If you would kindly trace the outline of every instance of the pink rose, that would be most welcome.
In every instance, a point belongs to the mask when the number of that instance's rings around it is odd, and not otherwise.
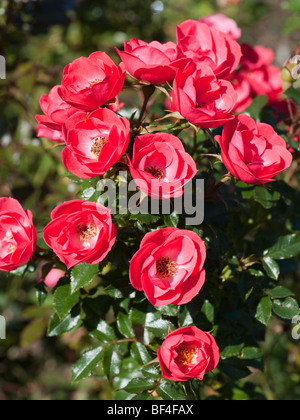
[[[126,73],[125,67],[123,63],[118,66],[110,59],[106,53],[102,52],[96,52],[87,57],[82,57],[77,59],[70,64],[66,66],[63,76],[62,85],[58,90],[59,94],[64,101],[76,108],[86,111],[92,111],[107,103],[116,97],[122,89],[124,84]]]
[[[233,39],[236,40],[240,39],[242,35],[242,31],[234,20],[222,14],[213,14],[215,15],[208,16],[200,19],[199,21],[208,25],[229,36]]]
[[[176,74],[177,69],[179,68],[183,69],[189,60],[179,51],[177,45],[171,42],[164,44],[154,41],[148,44],[135,38],[134,38],[128,43],[125,42],[125,50],[124,52],[117,50],[117,51],[125,65],[128,72],[136,79],[141,81],[159,85],[168,82],[172,82]]]
[[[33,223],[31,210],[24,211],[24,210],[18,201],[12,198],[6,198],[2,197],[0,200],[0,271],[13,271],[28,262],[32,256],[36,247],[37,233]]]
[[[212,371],[218,366],[220,358],[219,349],[214,338],[211,334],[202,331],[195,327],[184,327],[174,331],[168,335],[158,352],[158,357],[164,378],[173,381],[186,381],[195,378],[203,381],[205,373]]]
[[[130,164],[130,171],[133,178],[140,189],[150,196],[157,199],[162,199],[178,197],[182,196],[184,186],[195,177],[198,172],[194,161],[190,155],[186,153],[182,143],[178,138],[170,134],[160,133],[155,134],[147,134],[136,138],[134,145],[133,158]]]
[[[203,267],[206,257],[206,251],[205,244],[196,233],[186,230],[182,230],[174,228],[165,228],[147,234],[141,243],[140,248],[131,261],[130,268],[130,280],[134,288],[140,291],[144,291],[149,301],[155,306],[162,306],[170,304],[181,305],[188,303],[199,293],[205,281],[205,271]]]
[[[187,20],[177,27],[177,35],[178,45],[182,52],[196,64],[204,64],[210,67],[218,78],[227,78],[236,69],[240,62],[241,58],[241,49],[238,43],[230,37],[207,25],[193,20]]]
[[[66,145],[62,152],[62,159],[66,169],[79,177],[85,179],[94,177],[105,174],[122,156],[125,152],[128,146],[130,133],[130,122],[125,118],[120,118],[117,114],[107,108],[102,108],[87,115],[83,112],[78,112],[66,121],[63,129]]]
[[[64,139],[63,134],[61,130],[54,130],[45,126],[44,124],[38,124],[37,127],[37,137],[42,137],[54,142],[63,143],[64,141]]]
[[[74,200],[65,203],[57,207],[51,214],[52,221],[48,224],[44,230],[44,239],[46,243],[69,269],[74,266],[83,262],[91,264],[97,264],[103,260],[112,248],[116,240],[117,229],[112,222],[110,210],[99,204],[81,200]]]
[[[172,100],[172,110],[177,111],[187,120],[193,124],[203,128],[215,128],[234,118],[232,112],[237,104],[237,94],[230,81],[221,80],[217,80],[212,70],[205,65],[199,65],[197,69],[195,64],[191,62],[184,71],[178,71],[174,81],[174,87],[171,94]]]
[[[61,86],[56,86],[50,90],[49,95],[42,95],[40,99],[40,104],[41,108],[45,115],[36,115],[36,120],[42,125],[51,130],[58,131],[62,131],[62,126],[66,120],[76,112],[78,111],[76,108],[72,107],[64,101],[63,101],[58,92]]]
[[[257,123],[251,118],[245,115],[239,115],[232,121],[225,124],[222,136],[217,136],[216,139],[219,143],[221,147],[221,153],[223,162],[230,173],[238,179],[248,184],[252,184],[259,185],[271,182],[273,177],[290,167],[293,158],[291,154],[287,149],[286,143],[274,130],[271,126],[263,123]]]

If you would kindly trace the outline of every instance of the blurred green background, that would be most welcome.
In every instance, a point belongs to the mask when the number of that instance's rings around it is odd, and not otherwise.
[[[275,49],[277,64],[281,66],[297,46],[300,35],[300,0],[281,1],[277,0],[155,0],[1,0],[0,5],[0,54],[7,59],[7,80],[0,80],[0,196],[13,196],[33,211],[40,239],[44,225],[49,222],[49,213],[59,202],[73,199],[78,188],[67,177],[60,177],[66,172],[60,161],[60,150],[52,143],[36,138],[35,114],[40,113],[39,97],[60,81],[63,68],[66,64],[82,55],[86,56],[96,50],[106,51],[117,61],[114,47],[122,48],[123,41],[135,37],[149,42],[154,39],[161,41],[174,40],[176,25],[187,19],[196,19],[219,11],[236,19],[243,30],[243,41],[253,44],[260,44]],[[112,395],[109,386],[99,375],[76,386],[71,386],[71,365],[77,360],[79,352],[86,344],[81,330],[58,339],[46,338],[46,326],[52,310],[45,307],[38,309],[34,287],[37,280],[34,274],[23,279],[20,275],[13,277],[0,273],[0,313],[8,320],[6,341],[0,341],[0,399],[110,399]],[[299,344],[291,339],[291,329],[276,320],[270,327],[265,345],[266,374],[253,373],[253,381],[262,387],[267,399],[300,399],[300,355]],[[295,290],[300,278],[296,276],[290,287]],[[238,394],[233,399],[243,399],[243,394]]]

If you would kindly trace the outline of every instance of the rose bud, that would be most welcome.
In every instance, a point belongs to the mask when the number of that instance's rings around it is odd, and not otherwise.
[[[237,94],[233,86],[229,81],[221,80],[217,80],[211,69],[205,65],[198,66],[197,69],[195,63],[190,63],[183,72],[179,70],[175,78],[173,90],[171,94],[172,102],[172,111],[179,112],[185,119],[193,124],[202,128],[215,128],[234,118],[233,111],[237,102]]]
[[[44,282],[45,285],[50,289],[54,289],[57,285],[60,279],[64,278],[65,277],[65,273],[64,271],[59,269],[54,266],[53,267],[47,274],[43,279],[43,267],[45,266],[41,266],[39,270],[40,272],[39,276],[40,278],[38,282],[39,283]]]
[[[66,145],[62,152],[62,160],[67,170],[80,178],[87,179],[105,174],[122,156],[125,152],[128,146],[130,134],[130,122],[125,118],[121,118],[114,112],[106,108],[102,108],[93,112],[87,116],[85,112],[78,112],[68,119],[63,129]]]
[[[214,338],[211,334],[202,331],[195,327],[184,327],[174,331],[168,335],[158,352],[158,357],[164,378],[173,381],[187,381],[193,378],[203,380],[206,373],[214,370],[218,366],[220,358],[219,349]]]
[[[117,230],[112,222],[110,210],[99,204],[81,200],[74,200],[63,204],[57,207],[51,214],[52,221],[48,224],[44,230],[44,239],[46,243],[55,253],[63,263],[67,265],[68,269],[83,262],[91,264],[96,264],[103,261],[112,248],[116,240],[116,234]]]
[[[33,224],[32,215],[31,211],[27,210],[25,211],[17,200],[10,198],[1,197],[0,200],[0,271],[13,271],[28,262],[31,258],[36,248],[37,234],[36,230]]]
[[[126,73],[125,67],[123,63],[118,66],[110,59],[106,53],[102,52],[96,52],[87,57],[82,57],[75,60],[65,68],[61,87],[58,90],[59,94],[64,101],[76,108],[86,111],[92,111],[98,108],[112,100],[117,96],[122,89],[124,84]]]
[[[220,145],[222,159],[224,164],[230,173],[238,179],[248,184],[261,185],[273,181],[272,178],[286,169],[290,167],[293,158],[291,154],[287,149],[287,144],[274,130],[270,125],[262,123],[257,123],[251,118],[246,115],[239,115],[232,121],[225,124],[222,136],[217,136],[216,139]]]
[[[125,52],[116,49],[126,67],[126,69],[131,76],[140,81],[158,85],[173,81],[178,69],[183,69],[189,61],[179,50],[176,44],[169,42],[164,44],[154,41],[148,44],[146,42],[133,38],[129,43],[125,42]]]
[[[188,303],[199,293],[205,282],[205,271],[203,267],[206,257],[206,250],[205,243],[195,232],[173,228],[165,228],[147,234],[141,243],[140,248],[131,261],[130,266],[130,281],[134,288],[140,291],[144,291],[150,303],[156,306],[162,306],[171,304],[178,305],[182,305]]]
[[[147,134],[136,138],[134,145],[133,158],[130,164],[130,171],[133,178],[140,189],[152,198],[161,199],[175,198],[183,195],[183,186],[193,179],[198,172],[194,161],[190,155],[186,153],[182,143],[178,138],[170,134],[160,133],[155,134]]]
[[[195,64],[204,64],[211,68],[217,77],[223,79],[227,78],[236,69],[240,62],[242,54],[241,53],[241,48],[237,42],[230,37],[207,25],[198,21],[191,20],[187,20],[177,27],[177,39],[179,47],[186,57],[191,59]]]

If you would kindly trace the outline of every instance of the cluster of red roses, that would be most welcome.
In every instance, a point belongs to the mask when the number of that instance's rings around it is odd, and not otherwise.
[[[240,47],[234,38],[238,38],[236,26],[226,19],[221,28],[228,28],[227,35],[216,28],[216,19],[205,22],[186,21],[177,28],[177,44],[170,42],[163,44],[155,41],[148,44],[135,38],[125,45],[125,51],[118,51],[122,61],[118,67],[104,52],[95,52],[87,58],[79,58],[65,68],[61,85],[53,88],[49,95],[42,95],[40,104],[45,115],[38,115],[38,135],[66,144],[62,152],[62,161],[69,171],[81,178],[90,178],[103,175],[119,161],[127,150],[132,133],[129,121],[117,114],[120,107],[118,96],[124,85],[126,71],[143,85],[160,85],[174,83],[167,102],[170,109],[192,124],[203,129],[215,128],[224,124],[223,135],[216,138],[221,148],[222,159],[229,172],[238,179],[250,184],[264,184],[291,165],[292,157],[283,139],[277,135],[271,126],[257,123],[246,115],[234,116],[233,111],[244,111],[254,95],[266,93],[271,101],[277,99],[281,91],[275,68],[270,65],[273,56],[261,48]],[[130,281],[137,290],[144,291],[151,303],[156,306],[171,304],[180,305],[190,302],[200,291],[205,281],[204,263],[206,256],[205,244],[195,232],[167,227],[147,234],[130,264]],[[101,205],[82,200],[74,200],[60,205],[51,214],[52,221],[44,230],[45,242],[69,269],[82,262],[96,264],[104,260],[116,241],[117,228],[113,225],[110,211]],[[136,136],[132,157],[127,156],[129,169],[139,188],[147,194],[156,198],[180,197],[183,193],[183,186],[197,174],[195,161],[186,153],[181,140],[169,134],[157,133]],[[193,327],[179,330],[169,335],[158,354],[165,378],[184,381],[192,377],[203,379],[204,373],[215,368],[219,360],[217,345],[212,336]],[[1,198],[0,203],[0,235],[1,247],[0,270],[11,271],[30,260],[35,248],[36,234],[30,211],[25,212],[15,200]]]

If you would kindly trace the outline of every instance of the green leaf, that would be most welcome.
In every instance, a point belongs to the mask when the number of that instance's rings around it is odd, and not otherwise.
[[[50,320],[48,328],[48,336],[51,337],[55,337],[60,335],[66,332],[72,331],[73,329],[78,328],[81,324],[80,307],[78,304],[78,306],[74,308],[68,316],[62,320],[59,317],[56,312],[53,314]]]
[[[272,315],[272,303],[270,297],[264,297],[260,302],[257,308],[257,312],[256,313],[255,318],[264,325],[267,326]]]
[[[290,297],[289,297],[283,301],[278,300],[274,300],[273,303],[273,309],[275,314],[281,318],[289,320],[293,319],[293,318],[299,314],[299,308],[298,304],[296,300]]]
[[[275,203],[279,200],[280,200],[280,193],[276,191],[270,191],[266,188],[262,187],[256,187],[254,190],[254,197],[255,201],[259,203],[266,209],[271,209]]]
[[[117,321],[118,328],[121,334],[127,338],[134,338],[134,334],[132,330],[130,319],[128,315],[121,312],[120,312],[118,316]]]
[[[131,220],[137,221],[142,224],[145,224],[150,225],[148,224],[154,225],[160,220],[160,216],[159,215],[143,214],[135,214],[137,215],[131,214],[130,219]]]
[[[157,388],[157,393],[165,400],[185,400],[185,396],[175,388],[175,385],[165,381]]]
[[[287,95],[291,98],[298,104],[300,104],[300,90],[293,87],[291,87],[284,93]]]
[[[250,371],[242,360],[237,358],[230,358],[225,360],[220,364],[220,368],[225,374],[234,379],[242,379],[250,375]]]
[[[265,269],[267,276],[274,280],[278,280],[280,273],[280,268],[277,262],[272,258],[268,256],[265,256],[262,261],[264,269]]]
[[[173,213],[164,217],[165,221],[165,225],[168,227],[172,227],[177,228],[179,223],[180,219],[179,215],[175,212],[173,212]]]
[[[279,286],[267,292],[269,296],[273,299],[276,299],[289,297],[294,295],[294,293],[288,289],[282,286]]]
[[[115,299],[122,299],[130,297],[130,298],[134,298],[136,294],[136,292],[130,284],[124,286],[123,281],[119,286],[117,281],[116,283],[110,285],[104,289],[104,292],[109,296],[114,298]]]
[[[268,104],[268,100],[267,96],[262,95],[255,98],[250,106],[250,108],[249,106],[245,112],[245,113],[250,115],[255,121],[260,122],[260,115],[263,108]]]
[[[202,308],[201,312],[202,312],[210,323],[213,323],[215,318],[215,309],[213,305],[207,300],[206,300],[203,305]]]
[[[45,284],[43,282],[38,284],[35,287],[36,291],[35,293],[37,300],[39,304],[39,305],[43,305],[48,295],[48,294],[45,288]]]
[[[144,392],[142,391],[150,390],[154,388],[154,382],[149,381],[149,379],[139,378],[133,378],[129,383],[123,390],[132,394],[138,394]]]
[[[73,307],[78,303],[80,295],[80,293],[78,292],[74,294],[71,294],[71,285],[69,284],[58,286],[54,294],[54,306],[57,312],[57,313],[61,319],[65,318],[70,312]]]
[[[95,275],[99,273],[99,266],[97,265],[91,265],[86,263],[82,263],[74,267],[72,271],[71,278],[71,293],[75,293],[81,288],[88,286],[93,280],[95,276]]]
[[[36,319],[38,320],[34,320],[26,326],[24,330],[22,331],[21,336],[20,344],[22,348],[25,348],[29,346],[44,336],[47,326],[47,321],[46,324],[44,319]]]
[[[242,350],[241,358],[244,360],[254,360],[258,359],[258,360],[262,359],[263,355],[263,351],[259,348],[253,347],[247,347]]]
[[[150,357],[149,353],[146,348],[142,343],[138,342],[134,342],[132,345],[131,350],[131,355],[134,360],[138,362],[140,366],[144,366],[145,365],[151,361],[151,357]]]
[[[108,378],[110,380],[119,375],[121,370],[122,361],[122,357],[121,353],[120,346],[116,345],[111,345],[106,349],[104,357],[103,364],[104,372]]]
[[[228,346],[221,352],[221,353],[222,358],[229,359],[227,358],[237,357],[239,356],[241,352],[244,347],[244,343],[241,344]]]
[[[165,339],[166,337],[169,333],[169,329],[172,325],[171,323],[166,320],[162,319],[159,319],[152,322],[151,325],[147,326],[147,330],[148,330],[154,334],[155,334],[155,336],[161,339]]]
[[[293,235],[289,235],[282,237],[280,237],[277,243],[270,249],[266,252],[266,256],[276,260],[288,259],[292,258],[296,256],[300,253],[300,235],[298,234],[291,234]]]
[[[100,320],[97,325],[95,329],[90,333],[91,335],[101,341],[108,343],[116,340],[116,336],[114,331],[112,327],[104,320]]]
[[[194,323],[193,319],[189,311],[188,306],[189,305],[183,305],[185,306],[181,306],[180,311],[179,317],[180,327],[192,326]]]
[[[72,382],[74,383],[86,378],[89,377],[96,368],[102,359],[104,354],[104,350],[103,345],[94,349],[88,351],[84,353],[78,361],[73,367],[73,373]]]

